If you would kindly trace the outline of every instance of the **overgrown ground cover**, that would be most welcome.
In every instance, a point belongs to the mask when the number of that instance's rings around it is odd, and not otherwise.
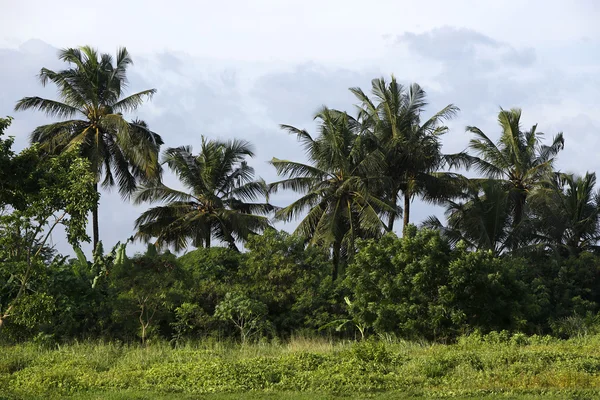
[[[483,337],[476,335],[460,338],[457,343],[449,345],[391,341],[341,342],[297,338],[285,343],[250,344],[243,346],[223,342],[205,341],[174,348],[165,343],[151,343],[146,347],[108,343],[87,343],[49,348],[33,344],[2,347],[0,354],[0,398],[74,398],[91,399],[198,398],[217,399],[250,398],[316,399],[343,398],[429,398],[433,397],[476,398],[533,398],[542,395],[552,398],[595,398],[600,395],[600,336],[563,340],[544,337],[492,333]]]

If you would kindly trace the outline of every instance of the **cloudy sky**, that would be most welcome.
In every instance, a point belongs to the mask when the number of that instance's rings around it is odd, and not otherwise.
[[[314,131],[313,114],[322,105],[352,111],[356,101],[346,88],[360,86],[367,92],[372,78],[394,74],[402,83],[418,82],[427,90],[430,102],[426,115],[452,102],[462,109],[459,116],[449,124],[451,131],[444,139],[444,151],[451,152],[463,150],[470,137],[464,131],[465,125],[476,125],[493,137],[498,136],[496,117],[499,108],[522,107],[525,128],[538,123],[538,129],[550,136],[563,131],[567,145],[557,164],[562,170],[580,173],[600,170],[600,119],[600,3],[593,0],[497,1],[455,0],[451,1],[335,0],[231,0],[227,2],[173,0],[167,3],[157,0],[86,2],[62,0],[59,5],[40,0],[0,1],[0,115],[12,115],[16,119],[7,134],[15,136],[17,149],[25,147],[32,128],[49,120],[36,113],[12,111],[16,101],[25,96],[55,96],[55,87],[42,88],[35,76],[43,66],[57,70],[63,67],[56,57],[57,49],[88,44],[113,54],[118,46],[126,46],[136,62],[130,70],[130,91],[157,88],[157,95],[130,117],[140,117],[164,137],[167,146],[190,144],[198,148],[202,134],[210,138],[244,138],[256,144],[256,156],[252,163],[258,174],[268,181],[277,178],[267,161],[273,157],[303,160],[303,153],[293,138],[277,128],[281,122]],[[100,206],[101,237],[108,246],[133,234],[133,221],[144,208],[122,202],[117,193],[103,193]],[[440,210],[417,202],[412,215],[415,223]],[[69,253],[69,245],[60,233],[52,238],[58,250]],[[290,193],[279,195],[273,201],[281,206],[296,198]],[[279,227],[293,231],[294,223]]]

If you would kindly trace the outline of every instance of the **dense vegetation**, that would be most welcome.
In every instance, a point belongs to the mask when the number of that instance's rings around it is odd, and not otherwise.
[[[151,344],[166,341],[177,346],[209,338],[249,343],[286,340],[295,335],[343,339],[427,340],[452,344],[465,335],[505,331],[518,334],[571,338],[597,332],[600,307],[600,257],[597,253],[600,236],[600,192],[595,191],[595,173],[578,176],[554,170],[554,163],[565,142],[561,133],[546,144],[536,125],[524,132],[519,109],[499,110],[500,137],[496,142],[475,126],[466,128],[474,136],[465,152],[443,155],[441,137],[449,132],[444,123],[460,111],[452,104],[425,119],[426,95],[421,86],[374,79],[371,98],[359,88],[350,89],[359,101],[357,116],[325,107],[316,114],[317,135],[285,124],[281,128],[297,136],[306,154],[306,162],[273,158],[271,163],[282,179],[269,184],[256,176],[248,161],[255,154],[251,144],[242,140],[222,141],[203,138],[200,150],[179,144],[159,153],[164,140],[143,121],[125,119],[122,113],[133,111],[156,92],[154,88],[124,97],[127,67],[133,62],[124,48],[115,57],[84,47],[61,51],[60,58],[69,64],[63,71],[40,70],[41,83],[53,82],[59,89],[59,101],[27,96],[17,103],[16,110],[35,109],[59,120],[33,130],[30,147],[15,154],[12,139],[1,137],[12,119],[0,119],[0,343],[13,344],[32,340],[43,346],[95,339],[110,342]],[[495,371],[494,359],[515,355],[512,348],[498,348],[487,356],[453,352],[454,347],[435,355],[425,348],[397,351],[371,344],[326,354],[288,354],[233,362],[207,353],[226,376],[230,368],[243,370],[238,381],[206,382],[205,391],[276,388],[290,391],[324,389],[318,374],[347,374],[346,382],[362,386],[359,390],[385,390],[389,385],[433,383],[440,390],[495,389],[451,384],[441,378],[460,370],[465,382],[489,373],[503,378],[506,371]],[[146,388],[158,376],[172,382],[159,365],[152,374],[130,364],[94,366],[92,360],[81,360],[82,376],[45,375],[47,363],[81,359],[81,347],[34,357],[22,346],[3,350],[2,385],[39,394],[49,389],[48,384],[65,378],[65,388],[84,386]],[[154,204],[135,221],[136,236],[105,248],[99,239],[98,184],[104,187],[117,186],[125,201]],[[432,216],[418,228],[410,223],[410,205],[416,197],[446,207],[446,222]],[[75,258],[57,254],[47,243],[56,226],[64,224]],[[550,351],[549,365],[596,365],[597,361]],[[269,203],[270,196],[280,190],[294,190],[300,197],[290,205],[279,206]],[[301,219],[292,235],[272,228],[273,220],[289,221]],[[128,257],[126,250],[131,239],[148,243],[147,252]],[[167,187],[161,179],[166,167],[181,181],[181,190]],[[117,358],[137,350],[108,345],[97,352],[115,352]],[[178,350],[167,357],[199,359],[195,350]],[[585,366],[574,380],[593,388]],[[93,239],[94,254],[85,256],[79,244]],[[522,360],[524,370],[547,367],[532,359]],[[264,366],[264,376],[244,375],[254,364]],[[203,375],[203,364],[189,364],[189,376]],[[314,365],[300,377],[291,372],[298,365]],[[396,220],[403,218],[403,237],[393,234]],[[92,213],[92,239],[86,234],[87,216]],[[193,388],[169,386],[166,390],[194,392]],[[506,363],[508,388],[514,362]],[[566,386],[530,381],[541,388]],[[377,359],[361,360],[363,350]],[[463,171],[480,174],[467,179]]]

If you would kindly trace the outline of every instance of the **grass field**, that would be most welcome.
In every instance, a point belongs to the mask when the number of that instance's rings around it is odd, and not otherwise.
[[[0,399],[70,398],[83,399],[304,399],[309,400],[347,398],[402,399],[407,398],[477,398],[532,399],[540,397],[562,399],[587,399],[600,398],[600,335],[565,341],[545,337],[494,335],[466,337],[451,345],[435,345],[404,342],[371,341],[356,343],[296,338],[285,344],[258,344],[243,346],[208,341],[175,348],[163,343],[155,343],[146,348],[132,345],[89,343],[68,345],[50,349],[32,344],[0,347]]]

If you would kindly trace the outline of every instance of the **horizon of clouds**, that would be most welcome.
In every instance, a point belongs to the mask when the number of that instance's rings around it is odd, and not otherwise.
[[[243,12],[259,14],[263,25],[255,30],[245,22],[236,26],[232,37],[221,37],[224,28],[216,26],[218,18],[198,30],[198,36],[211,29],[216,33],[211,38],[216,44],[199,43],[194,50],[188,34],[179,46],[170,45],[158,35],[145,31],[152,39],[144,43],[136,32],[122,32],[120,36],[97,34],[83,24],[94,14],[89,10],[80,11],[78,22],[68,30],[36,31],[32,28],[41,16],[16,6],[0,19],[0,115],[12,115],[15,119],[7,134],[16,136],[16,149],[27,146],[28,135],[34,127],[50,121],[38,112],[13,112],[15,102],[22,97],[36,95],[52,98],[57,95],[54,87],[42,87],[35,77],[41,67],[59,69],[65,66],[56,58],[57,48],[88,44],[99,47],[101,51],[113,53],[118,44],[126,44],[136,63],[129,70],[130,92],[157,87],[158,93],[130,116],[146,120],[151,128],[163,136],[165,148],[189,144],[197,151],[202,134],[209,138],[237,138],[249,140],[255,146],[256,156],[251,162],[259,176],[270,182],[278,178],[267,162],[273,157],[304,160],[303,152],[296,139],[277,128],[281,122],[316,132],[312,115],[322,105],[354,112],[356,101],[347,89],[356,85],[369,92],[371,79],[393,74],[403,83],[418,82],[426,89],[430,103],[425,112],[426,117],[452,102],[462,110],[456,119],[449,121],[450,133],[442,138],[445,152],[456,152],[466,148],[470,136],[463,131],[466,125],[476,125],[494,139],[500,134],[496,119],[499,108],[523,108],[523,129],[539,122],[538,129],[547,134],[546,141],[562,130],[565,134],[565,149],[558,157],[558,167],[562,170],[576,172],[597,171],[600,164],[593,151],[600,146],[600,113],[597,108],[600,91],[600,53],[599,28],[591,22],[600,14],[595,2],[582,1],[567,9],[558,2],[534,2],[530,4],[512,3],[516,11],[524,14],[513,24],[528,23],[532,33],[519,40],[514,31],[499,26],[511,16],[496,5],[467,1],[458,3],[472,6],[473,15],[481,17],[488,10],[488,20],[470,19],[453,11],[443,3],[437,3],[431,21],[407,24],[404,28],[389,29],[390,24],[365,24],[362,34],[348,33],[358,26],[344,18],[359,3],[349,2],[339,16],[339,33],[332,32],[325,22],[334,12],[333,2],[324,2],[323,15],[313,16],[300,13],[291,27],[277,25],[299,9],[294,4],[288,7],[265,0],[252,9]],[[133,206],[114,192],[103,192],[100,204],[101,235],[106,249],[132,235],[134,219],[148,206]],[[443,209],[416,201],[411,211],[412,222],[418,223],[431,214],[442,215]],[[561,37],[545,28],[544,20],[560,17],[568,31]],[[313,30],[289,43],[294,52],[283,45],[294,28],[302,35],[302,22],[314,22]],[[274,204],[285,205],[297,198],[296,194],[287,192],[273,197]],[[60,252],[71,253],[67,240],[56,233],[53,240]],[[251,46],[254,53],[242,48],[247,41],[260,41],[275,32],[280,36]],[[25,17],[30,21],[17,38],[11,28]],[[151,6],[141,10],[140,19],[157,20]],[[529,22],[525,14],[537,7],[540,21]],[[222,6],[216,5],[212,12],[224,20]],[[167,174],[166,183],[177,187],[175,177]],[[348,35],[348,41],[337,45],[338,35]],[[276,226],[293,231],[295,222]],[[410,5],[407,15],[425,9]],[[177,26],[166,37],[178,36],[181,27]],[[386,13],[380,17],[387,22],[391,17]],[[126,2],[123,13],[133,6]],[[141,250],[139,243],[131,249]]]

